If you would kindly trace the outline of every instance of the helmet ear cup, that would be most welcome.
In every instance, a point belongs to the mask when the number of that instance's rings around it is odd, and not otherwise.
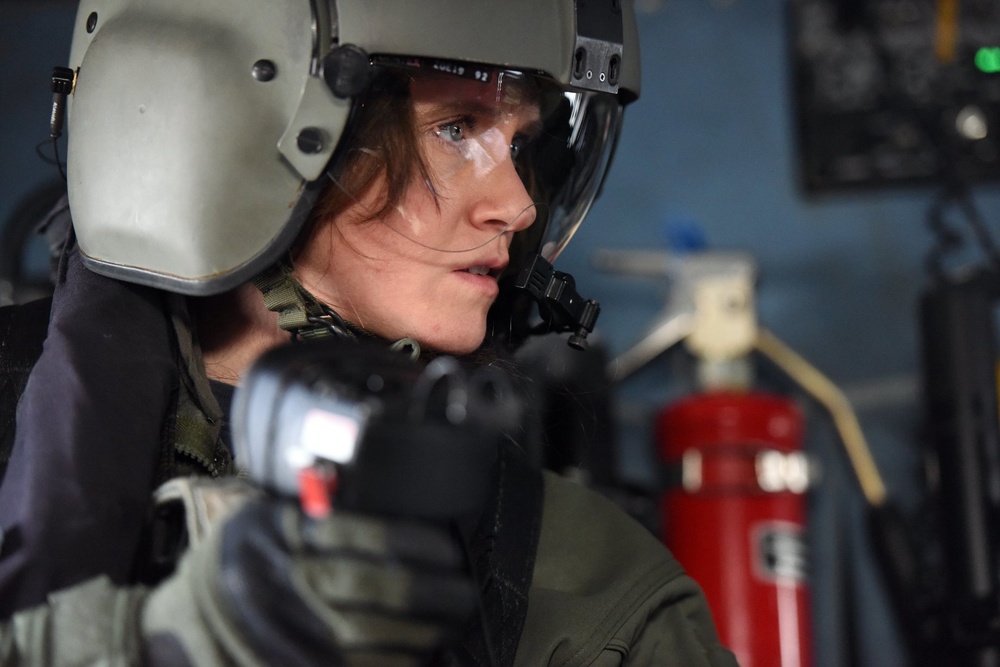
[[[368,54],[359,47],[352,45],[343,45],[334,49],[323,58],[323,78],[329,88],[336,98],[347,99],[361,94],[368,86],[372,77],[370,60]]]

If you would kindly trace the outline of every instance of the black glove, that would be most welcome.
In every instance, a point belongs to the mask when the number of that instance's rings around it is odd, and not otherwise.
[[[435,525],[383,520],[355,514],[337,513],[323,520],[309,519],[292,503],[268,500],[250,503],[224,524],[219,541],[219,575],[216,584],[221,606],[258,659],[270,665],[323,664],[424,664],[456,636],[475,608],[475,585],[466,570],[458,542],[445,528]]]

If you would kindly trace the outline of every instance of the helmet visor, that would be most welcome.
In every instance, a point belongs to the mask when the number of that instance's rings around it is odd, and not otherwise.
[[[351,176],[352,155],[372,165],[371,172],[385,175],[388,208],[370,212],[405,237],[426,248],[449,253],[471,252],[512,231],[516,233],[509,252],[514,267],[525,254],[538,251],[552,262],[570,240],[598,194],[614,150],[623,111],[616,95],[567,89],[542,75],[476,65],[418,59],[376,58],[375,82],[360,103],[349,147],[342,180]],[[443,207],[471,192],[480,192],[505,201],[493,211],[496,235],[486,242],[462,228],[432,224]],[[404,132],[416,139],[408,156],[404,141],[394,141],[387,122],[376,120],[380,112],[387,118],[405,116],[410,126]],[[404,197],[397,181],[409,187],[423,183],[435,202],[433,206],[414,205],[412,198]],[[392,176],[408,161],[416,162],[399,179]],[[341,187],[346,192],[359,192],[359,188]]]
[[[622,115],[622,107],[615,95],[586,91],[565,91],[550,83],[550,92],[545,98],[546,110],[541,130],[534,139],[525,146],[516,160],[526,185],[536,204],[538,217],[534,226],[523,234],[524,252],[540,252],[549,262],[553,262],[573,236],[599,194],[616,146]]]

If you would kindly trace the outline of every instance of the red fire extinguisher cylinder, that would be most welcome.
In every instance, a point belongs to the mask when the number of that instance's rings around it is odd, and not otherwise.
[[[809,478],[807,461],[802,449],[803,417],[795,404],[788,398],[757,392],[716,391],[689,396],[664,408],[657,418],[658,453],[668,469],[671,482],[661,498],[662,533],[666,544],[690,575],[702,586],[723,643],[733,650],[741,667],[804,667],[811,664],[811,634],[804,540],[806,521],[805,493]]]

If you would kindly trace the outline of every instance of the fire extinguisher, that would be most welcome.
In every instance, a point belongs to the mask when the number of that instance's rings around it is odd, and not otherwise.
[[[808,466],[802,448],[803,418],[794,402],[785,397],[754,391],[715,390],[688,396],[665,407],[658,415],[656,424],[658,452],[668,471],[668,485],[661,498],[662,535],[667,546],[704,591],[723,644],[732,649],[742,667],[800,667],[811,664],[811,637],[804,537],[806,526],[805,492],[808,485]]]
[[[657,451],[668,475],[660,503],[663,539],[685,569],[703,588],[723,643],[733,650],[742,667],[806,667],[812,664],[812,633],[805,544],[807,491],[813,474],[803,448],[804,419],[792,398],[755,391],[750,354],[758,354],[769,360],[830,414],[867,501],[872,508],[883,507],[887,494],[850,404],[840,390],[799,355],[757,325],[754,303],[755,262],[743,253],[705,252],[675,257],[661,252],[608,251],[598,254],[595,263],[604,270],[672,280],[667,308],[639,342],[610,362],[607,373],[619,383],[678,343],[684,343],[698,362],[697,390],[660,410],[656,422]]]

